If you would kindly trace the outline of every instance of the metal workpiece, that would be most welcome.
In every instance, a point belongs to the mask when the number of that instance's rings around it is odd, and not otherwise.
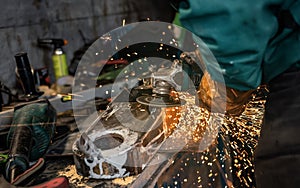
[[[160,114],[162,112],[152,112],[156,114],[151,115],[146,111],[144,106],[137,103],[130,104],[125,102],[118,102],[110,106],[108,110],[101,114],[98,121],[94,124],[76,140],[73,146],[74,158],[77,169],[80,174],[93,178],[100,179],[109,179],[123,177],[131,175],[136,175],[141,172],[142,168],[146,164],[150,157],[146,147],[151,142],[155,141],[154,137],[157,137],[157,134],[151,135],[155,132],[163,132],[162,128],[161,121],[156,119],[157,115],[156,113]],[[145,134],[149,134],[153,138],[146,138]],[[131,110],[135,111],[133,114]],[[157,141],[160,138],[156,138]]]

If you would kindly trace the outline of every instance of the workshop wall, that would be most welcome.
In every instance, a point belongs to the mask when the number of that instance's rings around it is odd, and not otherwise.
[[[6,85],[11,88],[16,87],[15,66],[14,55],[19,52],[27,52],[30,61],[34,69],[47,67],[51,75],[53,74],[51,58],[52,47],[46,48],[37,47],[37,38],[60,38],[67,39],[69,43],[64,48],[67,55],[69,65],[75,51],[83,46],[85,42],[90,42],[105,33],[122,25],[123,19],[128,23],[134,22],[148,18],[152,20],[160,20],[165,21],[161,14],[166,15],[166,8],[162,7],[163,11],[157,7],[159,0],[152,1],[146,0],[54,0],[33,0],[29,1],[19,0],[0,0],[2,7],[0,13],[0,80]],[[82,38],[83,35],[86,41]]]

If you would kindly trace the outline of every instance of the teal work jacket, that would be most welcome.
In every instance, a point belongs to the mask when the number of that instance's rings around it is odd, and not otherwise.
[[[295,22],[300,26],[300,0],[248,0],[244,1],[238,0],[228,0],[224,1],[218,0],[188,0],[188,4],[182,1],[179,8],[180,21],[183,26],[202,39],[213,53],[221,67],[223,76],[227,86],[240,90],[247,90],[257,88],[261,83],[266,83],[295,64],[300,61],[300,28],[293,29],[286,27],[279,31],[278,13],[282,10],[288,10],[291,14]]]

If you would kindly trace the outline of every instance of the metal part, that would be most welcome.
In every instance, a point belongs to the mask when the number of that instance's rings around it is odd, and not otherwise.
[[[169,68],[166,67],[158,69],[158,71],[152,74],[153,84],[153,95],[143,96],[137,98],[136,100],[140,103],[146,105],[158,107],[171,107],[183,105],[185,102],[181,99],[172,93],[172,92],[176,93],[177,91],[181,91],[181,89],[183,77],[182,67],[179,60],[174,60],[172,66]]]
[[[127,153],[126,151],[130,150],[136,142],[138,138],[138,134],[135,132],[130,130],[123,127],[116,127],[116,128],[107,130],[99,131],[93,133],[88,135],[85,133],[83,133],[78,141],[74,143],[73,150],[75,153],[75,157],[74,159],[76,163],[85,166],[85,170],[81,170],[84,168],[77,168],[82,175],[88,174],[88,176],[93,178],[100,179],[107,179],[123,177],[129,175],[129,173],[124,166],[128,157]],[[83,153],[84,155],[80,157],[79,153]]]
[[[99,179],[109,179],[139,174],[150,159],[153,153],[162,141],[164,138],[164,133],[162,121],[162,111],[155,108],[151,112],[145,111],[144,106],[138,103],[114,102],[105,112],[101,114],[97,120],[84,122],[88,124],[93,123],[88,130],[83,133],[79,139],[77,139],[73,146],[74,159],[78,173],[84,176]],[[132,111],[136,112],[139,111],[139,113],[132,114]]]

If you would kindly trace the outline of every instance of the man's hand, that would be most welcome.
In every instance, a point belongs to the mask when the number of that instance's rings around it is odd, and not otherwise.
[[[200,106],[204,107],[210,111],[214,112],[223,113],[234,116],[238,116],[243,112],[245,108],[245,104],[246,104],[251,94],[254,90],[245,91],[241,91],[227,87],[222,83],[212,80],[210,76],[206,71],[201,80],[201,81],[198,92],[199,102],[200,102]]]

